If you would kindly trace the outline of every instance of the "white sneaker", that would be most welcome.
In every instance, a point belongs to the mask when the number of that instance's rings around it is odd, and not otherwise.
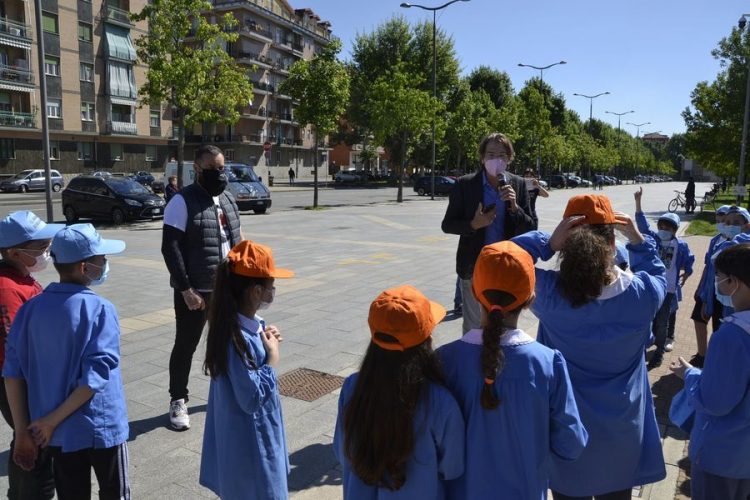
[[[665,352],[669,352],[673,351],[674,345],[674,341],[669,339],[665,345]]]
[[[170,403],[169,414],[171,427],[176,430],[185,430],[190,428],[190,421],[186,404],[184,399],[179,399]]]

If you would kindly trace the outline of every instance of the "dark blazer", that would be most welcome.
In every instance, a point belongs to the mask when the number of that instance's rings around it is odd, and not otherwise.
[[[469,280],[472,276],[475,262],[481,250],[485,244],[485,228],[474,231],[470,225],[479,204],[483,202],[483,178],[481,171],[461,177],[451,192],[447,209],[441,226],[444,233],[460,235],[456,257],[456,271],[460,278]],[[516,201],[519,209],[515,214],[505,210],[504,231],[504,239],[506,240],[534,229],[534,223],[529,206],[529,198],[524,179],[516,175],[506,172],[506,179],[516,192]]]

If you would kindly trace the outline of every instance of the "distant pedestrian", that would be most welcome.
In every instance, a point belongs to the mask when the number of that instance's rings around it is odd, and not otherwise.
[[[295,172],[293,168],[291,166],[288,171],[289,183],[290,186],[294,184],[295,178]]]
[[[538,178],[533,170],[529,168],[524,172],[524,179],[529,198],[530,215],[534,221],[534,229],[538,229],[538,218],[535,207],[537,199],[540,196],[545,198],[549,198],[549,193],[539,182]]]
[[[179,188],[177,182],[177,176],[170,176],[168,179],[168,183],[165,189],[165,201],[168,203],[172,198],[175,194],[179,192]]]
[[[727,178],[723,176],[721,184],[721,189],[724,194],[727,190],[728,184]]]
[[[693,213],[696,207],[695,192],[695,184],[694,179],[690,175],[688,183],[685,190],[686,206],[686,213],[688,214]]]
[[[281,500],[288,498],[287,479],[290,470],[276,370],[279,362],[280,331],[274,326],[267,325],[257,312],[270,306],[275,296],[274,279],[294,276],[290,270],[276,268],[271,248],[246,240],[233,247],[216,271],[216,281],[210,304],[204,373],[211,377],[200,467],[200,484],[210,489],[222,499]]]

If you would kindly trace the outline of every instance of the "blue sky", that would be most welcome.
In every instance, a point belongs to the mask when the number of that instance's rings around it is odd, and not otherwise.
[[[519,62],[542,66],[564,59],[569,64],[545,70],[545,81],[564,94],[568,106],[587,120],[590,100],[572,95],[576,93],[592,95],[608,90],[612,94],[594,99],[594,117],[617,125],[617,117],[603,111],[623,112],[633,109],[635,113],[622,117],[622,127],[635,135],[636,129],[625,122],[652,122],[641,129],[641,133],[657,131],[667,134],[685,131],[680,113],[690,102],[690,93],[698,81],[714,79],[720,67],[710,53],[720,39],[728,34],[742,13],[750,13],[750,4],[736,0],[703,1],[693,0],[618,0],[519,1],[473,0],[467,3],[457,2],[438,14],[438,27],[453,37],[464,74],[482,64],[508,72],[517,91],[536,71],[516,66]],[[289,0],[294,8],[310,7],[323,19],[331,21],[333,31],[344,43],[343,58],[350,58],[352,41],[357,33],[369,32],[395,14],[402,14],[412,22],[433,18],[432,14],[418,9],[401,9],[401,0]],[[443,4],[444,0],[415,2],[433,6]]]

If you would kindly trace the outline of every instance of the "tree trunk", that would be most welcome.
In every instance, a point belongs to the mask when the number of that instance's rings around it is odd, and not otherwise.
[[[178,116],[176,121],[178,126],[177,160],[177,178],[178,186],[181,190],[183,188],[184,162],[185,133],[184,120],[184,114],[182,110],[177,110],[177,114]]]
[[[406,161],[407,132],[404,132],[402,142],[402,153],[401,164],[398,182],[397,202],[403,202],[403,179],[405,171]]]
[[[313,160],[314,170],[314,189],[313,208],[318,208],[318,140],[317,127],[315,127],[313,132],[314,144],[314,156]]]

